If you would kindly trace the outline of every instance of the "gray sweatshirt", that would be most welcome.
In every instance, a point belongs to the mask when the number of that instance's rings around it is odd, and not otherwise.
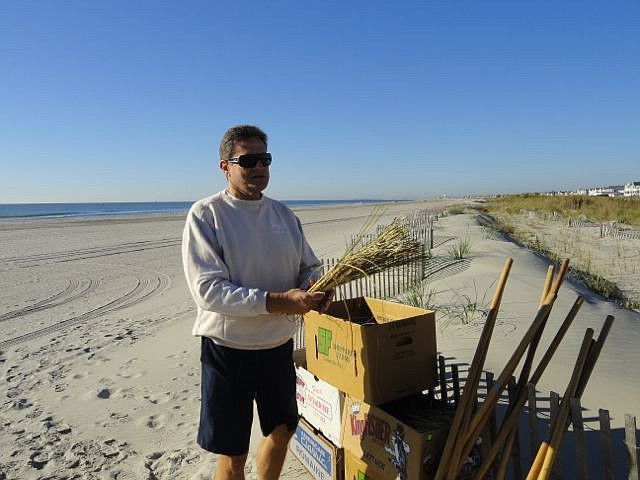
[[[295,288],[307,288],[310,277],[316,277],[320,264],[304,237],[299,220],[290,209],[281,203],[264,196],[258,201],[240,200],[223,191],[195,203],[188,213],[183,235],[182,251],[184,271],[190,291],[197,305],[197,315],[192,333],[197,336],[207,336],[220,345],[241,349],[260,349],[271,348],[285,343],[296,331],[295,315],[271,314],[266,311],[266,292],[280,292]]]

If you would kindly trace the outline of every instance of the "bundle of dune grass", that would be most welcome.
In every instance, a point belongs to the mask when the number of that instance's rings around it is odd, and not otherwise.
[[[373,215],[369,220],[367,226],[359,233],[357,238],[347,250],[345,254],[308,290],[312,292],[327,292],[339,286],[350,282],[382,271],[391,267],[402,265],[410,259],[414,260],[424,254],[422,246],[419,242],[411,238],[407,224],[402,219],[396,218],[376,237],[369,241],[365,241],[367,229],[378,219]]]

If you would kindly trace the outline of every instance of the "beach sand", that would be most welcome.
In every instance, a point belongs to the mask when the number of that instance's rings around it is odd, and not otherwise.
[[[0,365],[3,381],[0,388],[0,479],[65,478],[174,479],[211,479],[216,458],[198,447],[195,441],[199,410],[199,340],[190,336],[195,310],[183,277],[180,254],[183,215],[130,218],[9,221],[0,223],[0,325]],[[464,324],[454,314],[463,297],[475,298],[480,306],[489,303],[505,257],[515,259],[485,367],[499,373],[536,312],[547,261],[498,237],[488,237],[471,215],[450,215],[435,223],[438,243],[433,255],[443,255],[456,238],[470,237],[471,257],[429,277],[438,307],[451,313],[438,327],[438,350],[462,365],[471,360],[481,327],[481,314]],[[561,291],[546,331],[553,333],[579,293],[588,300],[537,388],[543,392],[564,390],[585,328],[593,327],[597,334],[606,315],[615,314],[617,320],[582,402],[591,418],[598,408],[609,408],[616,429],[624,424],[624,413],[639,414],[639,313],[621,309],[567,280]],[[310,243],[320,258],[340,256],[351,234],[358,231],[371,213],[372,205],[353,205],[296,209]],[[382,222],[424,207],[441,211],[450,201],[388,203]],[[281,478],[311,478],[290,454]],[[255,424],[250,453],[252,460],[260,434]],[[247,478],[256,478],[250,461]],[[547,346],[550,335],[545,335],[540,345]]]

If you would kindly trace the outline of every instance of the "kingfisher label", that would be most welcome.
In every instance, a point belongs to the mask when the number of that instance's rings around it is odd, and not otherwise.
[[[391,428],[388,422],[370,413],[365,413],[363,418],[359,418],[352,414],[350,417],[351,434],[363,438],[367,436],[371,437],[378,442],[386,445],[389,444],[391,432]]]

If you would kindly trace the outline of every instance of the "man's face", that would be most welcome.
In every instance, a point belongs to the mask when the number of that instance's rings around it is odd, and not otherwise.
[[[224,172],[228,180],[228,193],[237,198],[245,200],[259,200],[261,197],[261,192],[267,187],[269,180],[269,167],[263,165],[259,161],[254,168],[246,168],[234,163],[230,163],[224,160],[220,160],[220,167]],[[236,142],[233,157],[237,157],[246,154],[255,154],[266,153],[266,146],[259,138],[251,138]]]

